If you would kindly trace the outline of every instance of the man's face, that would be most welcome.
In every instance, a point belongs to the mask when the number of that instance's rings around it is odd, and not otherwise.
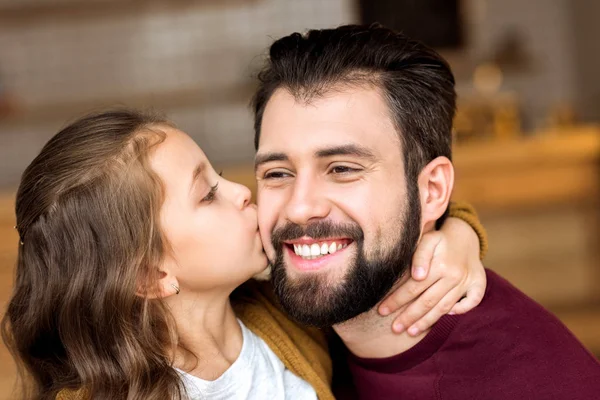
[[[263,116],[261,136],[256,158],[260,231],[266,253],[272,264],[274,285],[282,304],[290,314],[301,322],[318,326],[327,326],[342,322],[368,310],[381,300],[409,264],[420,233],[420,207],[416,183],[406,184],[401,144],[385,103],[378,90],[372,87],[358,87],[331,91],[306,103],[295,99],[287,90],[278,89],[269,100]]]

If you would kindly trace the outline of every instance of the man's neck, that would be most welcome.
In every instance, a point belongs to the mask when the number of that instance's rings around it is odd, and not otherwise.
[[[392,331],[392,324],[395,318],[402,310],[385,317],[380,316],[377,312],[376,308],[374,308],[346,322],[336,325],[333,328],[343,341],[347,348],[355,355],[362,358],[387,358],[401,353],[413,347],[425,337],[429,331],[424,332],[415,337],[410,336],[405,331],[399,334]]]

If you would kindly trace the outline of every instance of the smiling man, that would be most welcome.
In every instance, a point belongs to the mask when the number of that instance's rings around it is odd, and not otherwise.
[[[305,35],[295,33],[276,41],[271,47],[269,62],[260,75],[260,85],[254,100],[256,159],[260,231],[273,269],[272,278],[283,308],[298,321],[320,327],[333,326],[349,351],[346,358],[355,386],[350,392],[346,384],[338,394],[353,393],[362,398],[459,399],[589,399],[600,393],[600,365],[558,320],[493,272],[488,271],[488,289],[481,305],[466,315],[443,317],[432,329],[415,336],[395,336],[374,310],[407,268],[421,235],[437,228],[446,216],[454,180],[451,158],[451,130],[455,107],[454,77],[448,65],[437,53],[422,44],[380,26],[344,26],[336,29],[310,31]]]
[[[404,164],[398,155],[400,146],[392,121],[386,117],[387,108],[378,90],[369,86],[355,90],[342,90],[334,95],[311,99],[311,103],[297,103],[293,94],[286,90],[277,90],[272,96],[264,114],[260,149],[256,161],[259,184],[261,230],[268,253],[274,254],[273,276],[281,301],[292,316],[304,323],[319,326],[330,326],[347,320],[370,309],[382,299],[410,262],[420,234],[420,204],[416,187],[404,185]],[[452,174],[448,158],[438,160],[436,174],[443,180],[442,174]],[[444,187],[446,199],[438,200],[434,221],[445,212],[449,190]],[[287,135],[279,135],[283,128]]]

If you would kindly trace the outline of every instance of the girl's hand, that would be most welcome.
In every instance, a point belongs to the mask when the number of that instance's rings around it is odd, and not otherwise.
[[[480,259],[479,238],[469,224],[460,219],[451,217],[446,220],[440,231],[432,231],[424,234],[413,257],[411,276],[405,275],[399,282],[399,286],[378,307],[380,315],[388,315],[398,310],[403,309],[393,322],[392,329],[399,334],[405,330],[413,337],[428,329],[445,314],[462,314],[476,307],[483,298],[487,282],[484,267]]]

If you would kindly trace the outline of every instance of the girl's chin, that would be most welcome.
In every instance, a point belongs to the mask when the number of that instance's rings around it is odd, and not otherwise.
[[[271,273],[271,266],[265,263],[265,267],[258,273],[256,274],[252,277],[253,279],[266,281],[270,279]]]

